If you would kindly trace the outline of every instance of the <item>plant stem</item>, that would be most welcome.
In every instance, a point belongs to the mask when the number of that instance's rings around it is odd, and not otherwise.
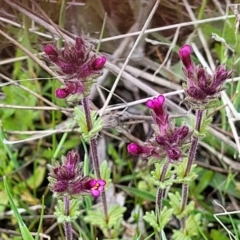
[[[101,179],[101,177],[99,163],[97,149],[97,143],[96,138],[94,138],[90,140],[90,148],[93,164],[95,173],[97,178],[100,179]],[[82,104],[84,109],[88,130],[89,132],[92,128],[91,111],[90,112],[89,99],[86,97],[84,97],[82,101]],[[104,213],[106,221],[108,221],[108,215],[107,206],[106,195],[104,191],[101,194],[101,198],[102,200]]]
[[[71,240],[73,239],[72,234],[72,227],[71,222],[64,222],[64,226],[65,236],[66,240]],[[64,196],[63,202],[64,200],[65,215],[68,216],[69,216],[69,204],[70,204],[68,196]]]
[[[195,159],[199,138],[198,136],[194,135],[192,138],[189,152],[187,165],[184,176],[185,177],[189,176],[189,174],[191,170],[191,168]],[[189,184],[183,184],[182,187],[182,203],[181,209],[183,212],[187,204],[189,189]],[[200,130],[204,110],[197,110],[196,117],[195,130],[199,132]],[[183,230],[185,224],[185,220],[183,219],[181,219],[181,226]]]
[[[159,222],[162,208],[162,203],[164,191],[164,189],[160,187],[159,186],[157,191],[156,198],[155,213],[157,220],[157,222]],[[166,179],[165,178],[169,164],[170,163],[165,163],[163,166],[159,181],[162,182]],[[155,238],[156,240],[161,239],[161,238],[158,232],[157,231],[156,229],[155,231]]]
[[[157,219],[158,222],[159,218],[162,208],[162,203],[164,191],[165,190],[159,187],[157,191],[156,200],[155,212]],[[169,164],[170,163],[165,163],[163,166],[161,175],[159,181],[162,182],[164,181],[166,174]]]

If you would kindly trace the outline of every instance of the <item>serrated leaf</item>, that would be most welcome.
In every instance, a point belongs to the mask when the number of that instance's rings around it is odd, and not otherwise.
[[[87,125],[85,113],[83,109],[78,107],[75,107],[74,112],[74,118],[77,123],[79,127],[79,131],[82,135],[82,138],[87,142],[88,142],[96,136],[102,129],[102,121],[101,117],[98,116],[97,112],[92,111],[91,114],[92,127],[90,131],[88,131],[88,127]]]
[[[190,237],[197,236],[199,234],[198,227],[199,229],[201,214],[199,213],[195,215],[193,215],[195,216],[191,215],[187,218],[185,225],[186,231]]]
[[[173,212],[175,210],[171,209],[168,209],[165,205],[160,214],[160,223],[161,229],[163,229],[171,219],[172,218]]]
[[[191,237],[184,235],[186,234],[182,231],[184,230],[173,230],[174,233],[172,237],[173,240],[192,240]]]
[[[55,210],[54,215],[56,216],[59,223],[67,222],[71,222],[75,220],[79,217],[80,213],[79,209],[80,207],[81,201],[78,200],[80,199],[71,199],[69,203],[69,215],[65,215],[65,208],[64,203],[63,201],[59,199],[55,208]]]
[[[154,211],[150,211],[152,212],[146,212],[145,216],[143,216],[143,219],[156,230],[159,231],[161,230],[157,221],[156,215],[155,215]]]
[[[195,207],[195,204],[192,200],[191,202],[187,204],[185,208],[179,216],[179,218],[183,218],[183,217],[187,216],[187,215],[192,213]]]
[[[122,219],[123,215],[123,214],[126,210],[126,208],[124,207],[119,206],[121,205],[117,205],[110,207],[108,214],[109,219],[108,222],[108,228],[112,228],[114,225],[118,224],[121,219]]]
[[[154,211],[148,212],[146,212],[145,216],[142,218],[147,222],[158,232],[162,231],[167,224],[170,220],[172,216],[173,212],[173,209],[169,209],[165,206],[162,210],[160,214],[159,220],[158,220]]]
[[[169,202],[172,207],[173,211],[173,213],[177,216],[179,216],[181,213],[181,197],[179,193],[179,192],[174,193],[176,194],[170,193],[168,195],[170,200]]]
[[[84,221],[85,221],[91,224],[92,225],[98,226],[102,229],[107,229],[108,227],[107,223],[105,219],[104,213],[98,209],[98,210],[92,211],[93,210],[89,210],[87,213],[87,215],[88,216],[84,217]]]

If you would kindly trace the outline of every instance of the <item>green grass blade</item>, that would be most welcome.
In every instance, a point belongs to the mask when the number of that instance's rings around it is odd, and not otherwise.
[[[13,210],[14,214],[15,215],[20,229],[23,239],[24,240],[34,240],[34,239],[31,234],[27,227],[23,221],[20,214],[19,213],[16,206],[15,205],[10,192],[5,175],[3,178],[5,190],[6,190],[12,210]]]

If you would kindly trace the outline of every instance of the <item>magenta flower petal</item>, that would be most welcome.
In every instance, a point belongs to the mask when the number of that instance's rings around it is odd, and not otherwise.
[[[101,179],[96,181],[98,182],[97,183],[102,186],[105,186],[106,185],[106,181],[105,181]]]
[[[99,186],[98,189],[99,191],[103,191],[104,190],[104,186]]]
[[[95,189],[91,189],[91,193],[93,197],[98,197],[100,195],[100,191]]]
[[[154,111],[159,109],[160,107],[161,109],[165,101],[165,97],[163,95],[159,95],[156,99],[154,96],[154,98],[147,101],[146,104],[147,107],[154,110]]]
[[[90,180],[89,180],[87,184],[90,189],[92,196],[97,197],[100,195],[100,192],[104,191],[104,186],[106,185],[106,181],[105,181],[101,179],[98,180],[92,179]]]
[[[92,188],[96,185],[97,181],[98,180],[92,179],[88,181],[89,186]]]

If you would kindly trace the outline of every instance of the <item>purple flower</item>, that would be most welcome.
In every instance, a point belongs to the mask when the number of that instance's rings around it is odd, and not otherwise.
[[[147,107],[153,110],[154,114],[152,115],[153,117],[154,122],[158,125],[160,132],[164,134],[165,131],[169,124],[169,120],[168,119],[169,115],[166,110],[165,105],[164,107],[165,98],[163,95],[159,95],[157,98],[155,97],[152,99],[147,101],[146,104]]]
[[[92,179],[90,180],[89,180],[87,184],[89,185],[91,193],[93,197],[98,197],[103,190],[104,192],[104,187],[106,184],[106,182],[105,181],[100,179],[101,180]]]
[[[74,45],[70,45],[66,43],[64,49],[62,50],[53,45],[46,45],[44,49],[45,54],[43,57],[44,59],[54,65],[57,69],[57,73],[63,75],[65,85],[61,88],[56,90],[56,96],[59,98],[65,98],[70,95],[83,94],[81,93],[87,94],[90,92],[90,88],[93,82],[93,79],[97,77],[101,74],[101,70],[106,62],[106,56],[98,57],[92,51],[92,46],[88,45],[81,37],[77,37]]]
[[[146,104],[147,107],[153,110],[158,117],[162,117],[163,114],[164,116],[164,110],[163,105],[165,101],[165,97],[162,95],[160,95],[156,98],[155,96],[154,98],[147,101]]]

